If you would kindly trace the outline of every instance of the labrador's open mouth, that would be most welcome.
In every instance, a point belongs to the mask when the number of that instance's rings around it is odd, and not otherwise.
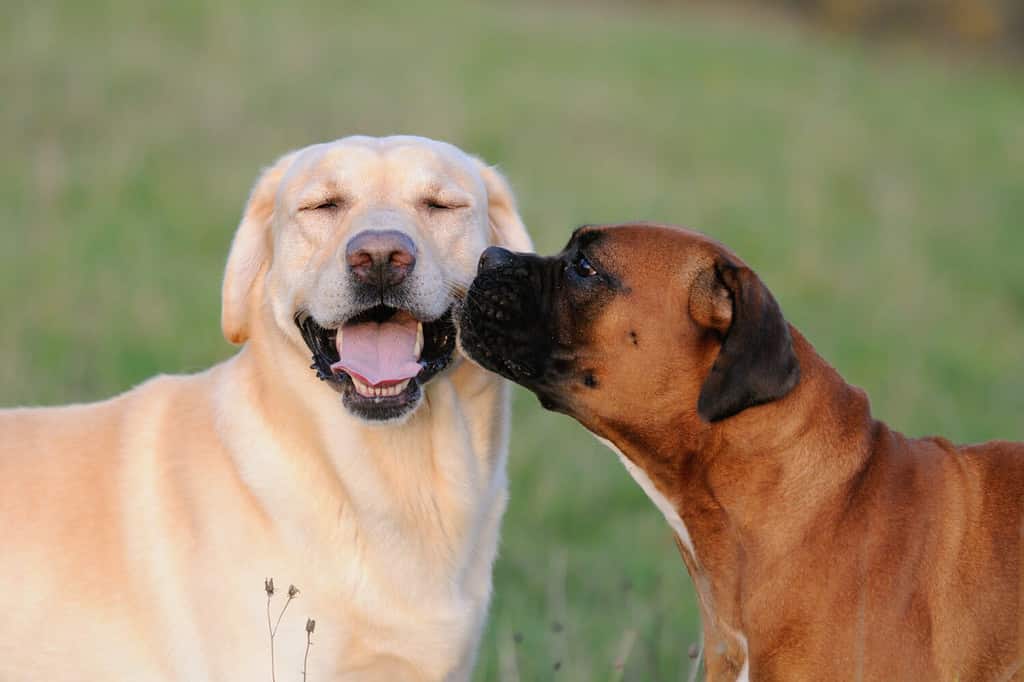
[[[440,318],[430,321],[419,321],[406,311],[382,305],[378,305],[355,316],[336,329],[321,327],[308,313],[296,313],[295,320],[312,355],[314,369],[321,380],[327,381],[341,393],[345,406],[356,415],[369,420],[384,421],[400,417],[417,405],[422,393],[422,387],[450,364],[455,348],[455,329],[450,308]]]

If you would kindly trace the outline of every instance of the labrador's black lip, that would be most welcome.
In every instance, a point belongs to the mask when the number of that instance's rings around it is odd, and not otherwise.
[[[301,311],[295,314],[294,320],[312,354],[312,368],[320,380],[324,381],[341,394],[344,405],[356,415],[372,421],[385,421],[400,417],[416,406],[422,394],[422,387],[450,365],[454,355],[456,334],[453,319],[452,307],[435,320],[423,322],[424,343],[420,358],[421,369],[402,393],[396,396],[378,397],[364,397],[356,391],[351,378],[345,372],[335,372],[330,368],[339,358],[336,347],[337,328],[332,329],[321,326],[308,312]],[[373,306],[346,321],[384,321],[400,310],[386,306]]]
[[[311,350],[313,362],[310,368],[316,371],[318,378],[325,381],[334,378],[329,366],[339,359],[336,346],[337,329],[332,330],[321,327],[308,313],[300,312],[295,315],[295,321],[307,346]]]

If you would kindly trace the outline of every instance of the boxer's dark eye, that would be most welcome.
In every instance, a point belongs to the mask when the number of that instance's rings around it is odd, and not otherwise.
[[[578,254],[573,263],[573,268],[578,275],[582,277],[590,277],[598,274],[596,270],[586,258],[583,254]]]

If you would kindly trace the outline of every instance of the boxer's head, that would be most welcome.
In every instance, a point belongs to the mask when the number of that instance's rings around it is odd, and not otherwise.
[[[479,364],[534,391],[546,408],[569,414],[602,436],[647,420],[682,417],[717,423],[749,408],[784,397],[799,381],[799,368],[789,331],[776,301],[761,281],[738,257],[710,238],[681,228],[650,225],[585,226],[576,231],[563,251],[549,258],[492,248],[485,251],[460,318],[460,342],[465,352]]]

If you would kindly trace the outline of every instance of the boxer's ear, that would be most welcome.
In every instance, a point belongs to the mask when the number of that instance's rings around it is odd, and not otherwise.
[[[782,398],[790,392],[799,381],[800,370],[788,326],[776,301],[767,288],[749,268],[725,262],[720,262],[699,275],[691,291],[690,314],[700,325],[718,330],[723,339],[717,359],[703,384],[698,402],[698,414],[708,422],[714,422],[734,415],[748,408]]]
[[[533,252],[533,247],[531,239],[518,213],[514,196],[509,183],[499,171],[475,158],[484,183],[488,198],[488,217],[491,231],[490,244],[503,247],[515,252]]]

